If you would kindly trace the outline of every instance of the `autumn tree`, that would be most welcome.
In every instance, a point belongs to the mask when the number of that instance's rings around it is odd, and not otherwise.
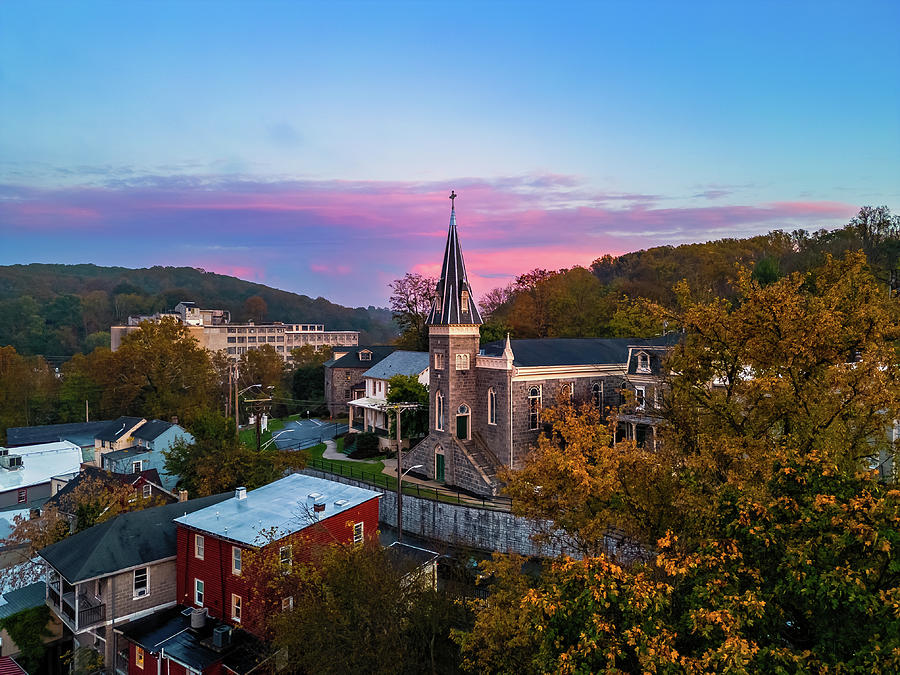
[[[489,624],[490,612],[460,639],[473,672],[492,661],[490,672],[734,672],[895,672],[900,658],[900,564],[897,559],[900,491],[869,468],[890,448],[884,433],[900,414],[900,379],[892,342],[898,337],[898,313],[857,253],[804,274],[793,273],[763,286],[746,267],[737,271],[736,303],[697,301],[686,287],[679,288],[680,310],[661,314],[687,332],[665,366],[673,375],[664,402],[659,448],[654,451],[619,442],[613,452],[592,411],[563,406],[546,414],[551,425],[523,470],[508,476],[516,512],[553,523],[541,536],[566,536],[584,557],[557,561],[536,584],[509,581],[498,599],[517,620]],[[530,645],[526,663],[504,664],[496,645],[516,638]],[[615,547],[609,547],[609,534],[625,535]]]
[[[18,354],[12,346],[0,347],[0,441],[5,441],[6,429],[10,427],[44,424],[54,421],[54,409],[58,383],[47,363],[40,357],[29,357]]]
[[[256,323],[262,323],[265,319],[268,312],[268,307],[266,302],[260,295],[255,295],[246,299],[243,306],[243,314],[247,319]]]
[[[401,329],[401,334],[396,343],[399,347],[416,351],[428,351],[428,331],[425,323],[434,299],[438,280],[415,273],[408,273],[403,277],[389,284],[391,289],[390,304],[394,320]]]
[[[269,547],[247,556],[248,578],[253,578],[260,597],[269,596],[268,626],[276,646],[286,650],[292,672],[353,673],[457,673],[458,650],[450,638],[451,630],[468,627],[468,613],[465,607],[446,594],[407,576],[415,570],[391,558],[391,552],[374,542],[354,546],[334,544],[313,549],[309,561],[286,569],[274,558],[278,547]],[[282,601],[286,597],[293,598],[292,609],[283,612]]]

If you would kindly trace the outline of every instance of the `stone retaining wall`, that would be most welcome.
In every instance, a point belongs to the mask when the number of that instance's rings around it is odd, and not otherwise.
[[[515,516],[509,512],[436,501],[409,495],[403,495],[403,531],[415,536],[447,543],[454,546],[525,555],[551,557],[563,552],[576,555],[570,548],[557,546],[538,549],[530,538],[534,530],[531,521]],[[300,473],[382,492],[379,509],[379,521],[393,527],[396,523],[396,492],[385,492],[380,488],[361,481],[313,469],[304,469]]]

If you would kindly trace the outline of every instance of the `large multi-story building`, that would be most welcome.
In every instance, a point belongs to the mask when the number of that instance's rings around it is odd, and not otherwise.
[[[503,467],[520,468],[542,430],[541,410],[559,399],[592,404],[604,412],[614,409],[627,414],[619,417],[620,438],[633,439],[640,444],[655,441],[655,417],[653,413],[663,355],[678,337],[671,335],[648,339],[546,339],[504,340],[480,346],[479,328],[482,323],[467,276],[457,233],[455,209],[452,210],[440,281],[428,318],[430,377],[429,391],[430,435],[402,458],[404,470],[417,466],[427,478],[452,484],[478,494],[496,495],[502,486],[498,474]]]
[[[125,335],[138,329],[143,321],[155,321],[165,317],[173,318],[186,326],[189,332],[198,342],[200,346],[213,351],[222,351],[235,360],[242,354],[266,344],[270,345],[288,362],[291,358],[291,350],[310,344],[317,349],[324,347],[358,346],[359,340],[359,331],[326,331],[324,324],[300,324],[277,322],[259,324],[252,322],[237,324],[231,323],[229,311],[201,309],[191,302],[181,302],[170,312],[146,316],[129,317],[127,325],[110,326],[111,347],[114,352],[120,345]]]

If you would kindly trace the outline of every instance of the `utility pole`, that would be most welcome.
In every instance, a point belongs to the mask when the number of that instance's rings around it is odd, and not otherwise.
[[[226,419],[231,409],[232,391],[232,366],[229,362],[228,372],[227,401],[226,403],[225,414]]]
[[[89,422],[89,403],[88,399],[85,399],[85,422]]]
[[[234,384],[234,407],[235,429],[235,441],[239,443],[239,405],[238,382],[238,370],[237,363],[234,363],[234,376],[233,380]]]
[[[397,487],[397,541],[402,544],[402,452],[401,429],[401,415],[402,409],[398,405],[396,409],[397,445],[397,476],[398,480]]]

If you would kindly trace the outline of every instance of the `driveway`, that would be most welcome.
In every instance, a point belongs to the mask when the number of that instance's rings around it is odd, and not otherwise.
[[[302,449],[315,445],[347,431],[347,425],[312,418],[288,421],[283,428],[273,433],[275,444],[279,450]]]

